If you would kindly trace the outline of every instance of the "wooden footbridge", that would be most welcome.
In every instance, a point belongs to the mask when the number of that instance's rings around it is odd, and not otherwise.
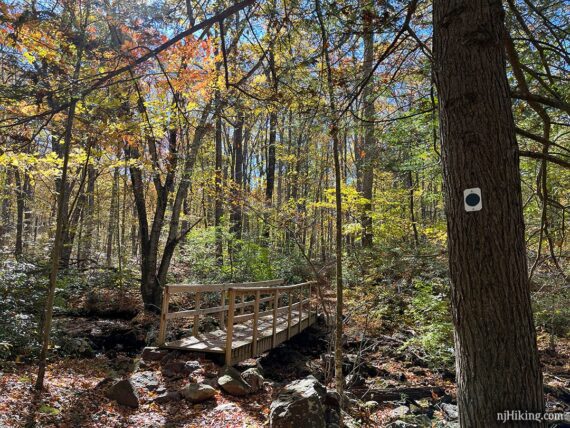
[[[209,284],[205,285],[177,284],[165,286],[161,315],[159,334],[159,346],[165,348],[224,355],[226,364],[233,365],[248,358],[254,357],[273,348],[297,334],[316,322],[317,309],[311,296],[316,282],[308,282],[292,285],[284,285],[284,280],[272,280],[268,281],[230,284]],[[182,318],[193,318],[192,337],[166,342],[168,321]],[[174,312],[169,312],[169,307],[173,296],[182,294],[193,294],[193,309]],[[220,328],[214,331],[199,333],[200,318],[205,315],[209,315],[218,318]],[[214,302],[219,306],[209,307],[210,302]]]

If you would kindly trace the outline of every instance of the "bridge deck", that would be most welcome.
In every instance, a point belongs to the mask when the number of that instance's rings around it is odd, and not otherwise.
[[[273,336],[273,317],[269,315],[260,317],[258,323],[257,354],[264,352],[289,339],[316,322],[316,313],[304,313],[301,324],[299,324],[298,311],[292,311],[293,321],[288,329],[288,315],[284,314],[277,317],[275,343],[272,342]],[[221,329],[165,343],[163,348],[214,354],[226,354],[226,331]],[[250,357],[252,353],[253,331],[253,320],[234,325],[232,347],[232,363],[236,363]]]

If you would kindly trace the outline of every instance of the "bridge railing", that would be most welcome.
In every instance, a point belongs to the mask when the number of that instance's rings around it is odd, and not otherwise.
[[[227,303],[227,297],[229,289],[233,287],[247,288],[256,287],[264,287],[268,288],[280,286],[284,284],[284,279],[277,279],[265,281],[240,283],[210,284],[170,284],[165,287],[163,293],[160,323],[158,338],[158,343],[161,347],[165,343],[168,321],[173,319],[186,318],[193,318],[193,335],[197,336],[199,333],[198,329],[201,317],[205,315],[212,315],[217,314],[221,328],[225,328],[226,317],[229,307]],[[169,307],[172,296],[181,294],[194,294],[194,308],[190,310],[185,310],[173,312],[169,312]],[[203,298],[206,293],[211,294],[219,294],[220,305],[212,307],[203,307]],[[237,303],[235,307],[243,313],[244,308],[249,305],[243,301]],[[265,298],[260,302],[271,302],[272,298]]]
[[[235,286],[229,288],[229,301],[225,356],[226,364],[230,365],[233,359],[233,334],[234,324],[252,320],[252,335],[250,351],[248,356],[254,357],[267,349],[258,350],[259,326],[260,317],[271,315],[272,327],[269,348],[273,348],[278,345],[278,317],[282,314],[287,314],[287,325],[286,334],[279,343],[290,338],[294,334],[299,333],[302,329],[302,321],[305,313],[309,322],[312,313],[316,313],[316,307],[312,308],[311,303],[312,286],[316,284],[315,280],[298,284],[268,287],[264,286],[245,287]],[[270,308],[260,312],[260,304],[266,301],[270,302]],[[243,313],[243,307],[252,306],[254,310],[250,313]],[[293,311],[299,311],[295,314],[298,320],[293,320]],[[291,331],[294,324],[298,330],[295,332]],[[241,313],[236,313],[237,309],[241,309]],[[245,300],[248,296],[253,299]],[[282,303],[286,296],[286,303]]]

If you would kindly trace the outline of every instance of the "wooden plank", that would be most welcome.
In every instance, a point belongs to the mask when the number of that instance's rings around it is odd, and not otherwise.
[[[255,295],[254,314],[253,322],[252,343],[252,352],[251,357],[255,357],[257,354],[258,327],[260,297],[260,293],[258,290]]]
[[[169,294],[167,286],[163,292],[163,297],[161,311],[160,324],[159,329],[158,342],[159,346],[164,344],[165,340],[167,324],[168,317],[169,301]]]
[[[228,321],[226,339],[226,355],[225,359],[227,365],[231,365],[232,353],[232,347],[233,333],[234,329],[233,322],[235,307],[235,298],[236,298],[234,289],[229,289],[229,300]]]

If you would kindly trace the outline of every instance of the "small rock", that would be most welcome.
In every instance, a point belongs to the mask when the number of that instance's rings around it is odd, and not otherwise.
[[[154,372],[150,371],[143,371],[145,372],[136,373],[131,376],[131,381],[136,388],[145,388],[151,391],[156,390],[159,386],[159,381]]]
[[[395,421],[388,426],[391,428],[431,428],[432,426],[431,420],[425,415],[418,416],[412,415],[406,415],[400,419]]]
[[[192,361],[186,361],[185,364],[184,371],[187,372],[188,372],[188,374],[192,373],[197,370],[201,369],[201,366],[199,362],[194,360],[190,360]]]
[[[113,384],[105,393],[106,397],[117,402],[118,404],[123,405],[134,408],[136,408],[139,406],[138,397],[136,390],[130,380],[126,379],[125,380],[121,380]]]
[[[199,403],[207,400],[214,397],[217,391],[209,385],[196,383],[192,383],[180,390],[180,394],[187,400],[193,403]]]
[[[162,349],[155,347],[145,347],[142,352],[141,359],[147,361],[159,361],[163,359],[169,352],[167,349]]]
[[[249,392],[252,393],[258,392],[259,390],[263,388],[264,378],[258,368],[250,368],[245,371],[241,374],[241,378],[248,384],[251,386]]]
[[[409,407],[405,406],[399,406],[397,407],[391,411],[391,416],[396,418],[400,418],[408,414],[410,411]]]
[[[239,408],[234,404],[232,403],[224,403],[226,404],[221,404],[217,406],[213,409],[216,412],[226,412],[236,410]]]
[[[372,401],[372,400],[364,403],[364,407],[371,410],[378,408],[379,404],[377,401]]]
[[[365,380],[359,373],[355,372],[348,375],[345,380],[347,386],[355,387],[362,386],[365,384]]]
[[[441,404],[441,408],[447,420],[453,421],[458,419],[458,409],[457,405],[446,403]]]
[[[162,404],[175,401],[179,401],[182,397],[182,395],[177,391],[168,391],[156,397],[153,401],[154,402],[158,404]]]
[[[218,377],[218,385],[226,392],[232,395],[237,396],[243,396],[249,393],[251,389],[251,385],[244,381],[238,371],[232,367],[226,367],[223,372],[222,376]]]

